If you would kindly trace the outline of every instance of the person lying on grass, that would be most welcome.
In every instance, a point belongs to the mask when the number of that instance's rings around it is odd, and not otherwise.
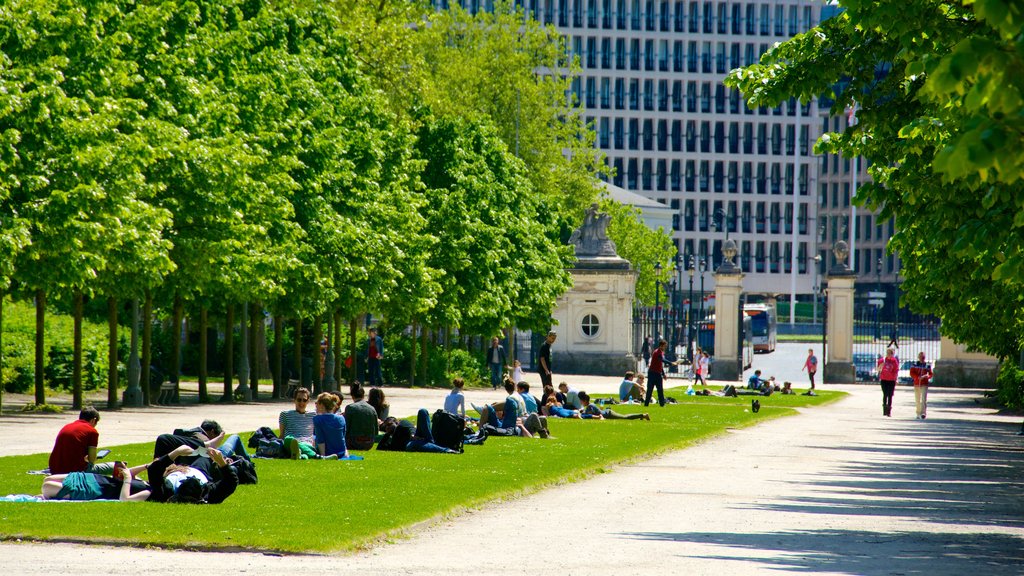
[[[649,414],[645,413],[623,414],[618,413],[610,409],[602,409],[591,403],[591,398],[584,390],[579,393],[579,398],[583,406],[581,413],[581,418],[588,419],[603,419],[650,420]]]
[[[239,458],[252,462],[240,437],[236,434],[226,436],[220,425],[215,420],[204,420],[199,427],[190,429],[175,429],[172,434],[163,434],[158,437],[154,445],[154,459],[168,453],[179,446],[187,445],[193,448],[218,448],[227,459]]]
[[[459,452],[435,444],[430,426],[429,412],[422,407],[418,412],[416,426],[406,420],[400,420],[394,417],[389,417],[384,420],[383,427],[385,432],[384,436],[377,445],[377,450],[388,451],[398,451],[444,453],[457,453]]]
[[[202,448],[194,450],[188,446],[182,446],[155,460],[146,467],[152,493],[148,500],[160,502],[217,504],[222,502],[236,491],[239,481],[237,473],[219,450]],[[195,455],[206,456],[197,459],[188,466],[175,463],[178,458]]]
[[[578,410],[571,410],[563,407],[562,403],[558,399],[557,395],[551,395],[548,398],[544,408],[545,415],[550,417],[567,418],[582,418]]]
[[[346,443],[346,420],[337,413],[341,398],[337,395],[325,392],[318,396],[316,402],[316,411],[317,415],[313,418],[315,439],[317,452],[319,456],[330,459],[335,458],[347,458],[349,455]]]
[[[114,477],[90,472],[75,472],[47,476],[42,483],[41,497],[46,500],[73,500],[80,501],[101,500],[146,501],[151,495],[150,486],[146,482],[136,479],[136,475],[146,470],[147,464],[129,468],[118,462],[114,468]]]
[[[218,450],[203,448],[195,449],[184,444],[150,463],[129,468],[118,462],[112,477],[80,472],[48,476],[43,482],[42,495],[43,499],[145,501],[188,503],[221,503],[234,492],[238,484],[238,475]],[[199,458],[189,466],[175,464],[175,460],[182,457],[195,455],[196,450],[209,453],[209,458]],[[146,470],[151,483],[137,480],[137,475]]]

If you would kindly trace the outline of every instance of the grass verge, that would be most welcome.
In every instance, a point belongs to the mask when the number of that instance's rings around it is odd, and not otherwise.
[[[378,452],[364,452],[366,459],[358,462],[258,460],[259,485],[242,487],[222,505],[198,506],[149,503],[0,503],[0,538],[12,538],[160,546],[176,548],[268,551],[291,553],[328,553],[355,549],[386,538],[400,536],[405,527],[453,514],[498,499],[510,498],[558,483],[576,481],[621,463],[688,446],[732,428],[751,425],[765,419],[795,414],[794,408],[836,401],[844,393],[824,391],[814,397],[776,395],[760,398],[762,407],[758,415],[750,412],[750,398],[686,397],[680,387],[667,392],[682,403],[651,409],[652,421],[588,421],[551,419],[552,440],[489,438],[484,446],[468,446],[464,455]],[[38,494],[42,478],[24,472],[46,467],[47,454],[0,458],[0,493]],[[152,457],[152,443],[113,447],[115,457],[137,464]],[[618,405],[616,412],[640,412],[641,406]]]

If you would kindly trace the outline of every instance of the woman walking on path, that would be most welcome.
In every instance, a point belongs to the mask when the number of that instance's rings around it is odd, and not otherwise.
[[[817,370],[818,360],[814,354],[813,349],[808,349],[808,356],[802,369],[807,371],[809,377],[811,390],[815,390],[815,382],[814,378]]]
[[[885,357],[878,360],[876,367],[879,371],[880,384],[882,389],[883,399],[883,415],[888,417],[891,416],[892,402],[893,397],[900,364],[892,348],[887,348]]]
[[[926,419],[928,387],[933,376],[933,371],[931,365],[925,361],[925,354],[923,351],[918,353],[917,362],[913,364],[910,370],[910,374],[913,380],[915,395],[916,418],[921,419]]]

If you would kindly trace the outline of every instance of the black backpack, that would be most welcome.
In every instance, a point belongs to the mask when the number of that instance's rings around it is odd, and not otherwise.
[[[457,415],[439,409],[433,414],[431,424],[431,431],[435,444],[459,452],[463,452],[463,447],[465,423],[464,419]]]
[[[277,436],[271,428],[263,426],[257,429],[249,439],[246,445],[251,449],[257,449],[260,445],[260,440],[270,440],[277,439]]]
[[[235,469],[240,484],[256,484],[258,480],[255,464],[250,461],[240,458],[239,458],[230,465]]]

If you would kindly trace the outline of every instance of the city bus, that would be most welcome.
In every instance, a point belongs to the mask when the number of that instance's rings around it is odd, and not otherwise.
[[[697,337],[697,343],[700,348],[708,353],[713,359],[715,355],[715,315],[711,314],[703,321],[697,323],[698,334]],[[754,350],[753,341],[753,328],[751,316],[744,315],[743,320],[743,330],[741,347],[742,349],[742,370],[747,370],[752,366]]]
[[[755,353],[771,353],[776,349],[777,341],[777,325],[774,307],[764,304],[745,304],[744,313],[752,320],[753,340],[753,348]]]

